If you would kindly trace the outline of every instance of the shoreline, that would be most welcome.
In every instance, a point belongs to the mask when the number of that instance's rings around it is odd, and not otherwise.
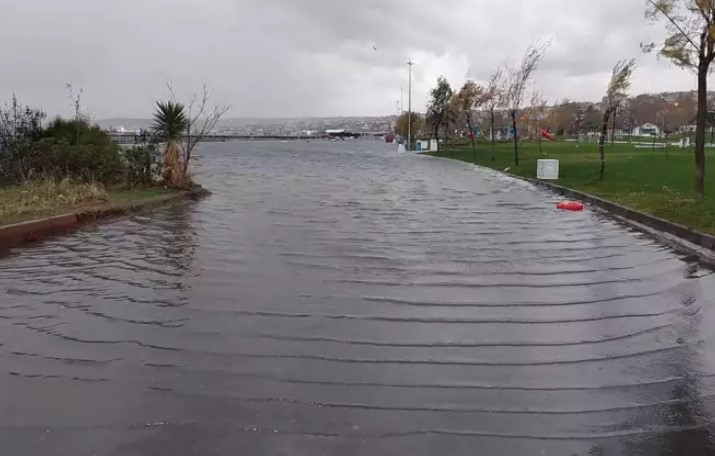
[[[82,227],[96,222],[111,221],[120,217],[153,208],[162,207],[174,202],[190,199],[197,200],[208,196],[212,193],[199,185],[190,190],[173,192],[166,194],[131,201],[111,202],[93,206],[71,210],[63,214],[39,218],[10,224],[0,225],[0,249],[9,249],[38,241],[47,238],[71,233],[77,231]]]

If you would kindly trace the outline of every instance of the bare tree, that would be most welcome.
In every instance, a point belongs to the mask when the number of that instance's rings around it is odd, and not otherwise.
[[[89,124],[90,116],[82,114],[82,109],[81,100],[83,92],[83,87],[76,91],[71,83],[67,83],[66,88],[68,92],[68,99],[71,101],[74,112],[74,119],[73,117],[74,124],[72,127],[75,131],[75,139],[74,137],[75,144],[79,144],[81,126],[84,124]]]
[[[484,101],[484,88],[480,86],[470,79],[468,79],[460,90],[456,95],[458,106],[468,125],[474,160],[476,161],[476,149],[475,136],[473,124],[473,112],[481,106]]]
[[[483,103],[489,113],[490,121],[490,133],[492,145],[492,161],[495,161],[496,142],[495,135],[495,113],[496,109],[503,105],[504,68],[499,68],[490,76],[489,81],[483,96]]]
[[[628,97],[628,91],[631,85],[631,77],[635,68],[635,59],[619,61],[613,69],[612,75],[608,86],[601,128],[599,143],[600,166],[599,179],[603,181],[605,173],[605,146],[608,134],[608,126],[609,118]]]
[[[534,133],[538,143],[540,155],[543,156],[542,141],[542,136],[541,131],[547,108],[547,101],[539,91],[535,91],[532,93],[529,110],[529,113],[534,131]]]
[[[545,43],[537,43],[529,47],[519,66],[509,69],[507,77],[508,83],[505,92],[505,105],[509,112],[512,122],[512,126],[514,138],[514,148],[515,166],[519,165],[517,119],[527,87],[547,49],[550,45],[550,41]]]
[[[81,99],[83,92],[83,88],[79,88],[79,89],[76,93],[73,86],[71,83],[67,83],[66,88],[68,92],[68,97],[72,103],[74,111],[74,121],[76,122],[80,120],[84,117],[81,112]]]
[[[208,84],[204,82],[200,93],[194,93],[191,97],[189,103],[185,105],[186,114],[188,119],[185,137],[182,142],[183,160],[183,175],[187,175],[190,161],[195,148],[207,135],[213,131],[218,123],[225,114],[231,109],[231,105],[225,103],[217,104],[212,104],[212,95]],[[171,98],[174,102],[178,102],[177,98],[170,81],[167,81],[167,85]]]
[[[654,20],[665,19],[668,27],[668,35],[663,43],[658,46],[654,43],[642,46],[644,51],[650,52],[659,47],[659,54],[671,60],[678,66],[692,70],[697,74],[698,90],[695,142],[695,192],[702,199],[705,193],[705,139],[708,107],[707,80],[711,64],[715,58],[715,0],[647,0],[646,17]]]

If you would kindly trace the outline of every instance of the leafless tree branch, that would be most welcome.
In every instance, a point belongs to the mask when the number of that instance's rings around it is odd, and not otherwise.
[[[183,148],[184,152],[184,173],[188,172],[188,166],[195,148],[216,126],[221,119],[232,107],[228,104],[224,103],[211,106],[210,103],[212,97],[210,89],[207,83],[203,83],[201,92],[193,94],[187,108],[189,121],[185,143]]]
[[[231,109],[231,105],[226,103],[211,105],[212,94],[208,83],[203,83],[200,92],[195,92],[190,96],[189,103],[185,104],[188,123],[185,137],[182,142],[181,147],[183,154],[183,171],[185,175],[188,171],[188,167],[195,147],[213,130],[224,115]],[[166,84],[170,99],[175,102],[179,101],[175,91],[171,80],[167,79]]]
[[[523,101],[524,94],[528,85],[534,73],[550,44],[550,42],[538,43],[530,47],[527,51],[520,65],[516,68],[512,68],[508,71],[507,80],[509,81],[506,92],[506,103],[508,108],[513,111],[518,111]]]

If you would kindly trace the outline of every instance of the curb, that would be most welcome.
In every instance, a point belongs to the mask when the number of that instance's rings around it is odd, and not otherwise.
[[[715,266],[715,236],[690,229],[686,226],[628,208],[592,195],[536,179],[517,176],[510,174],[508,175],[527,181],[538,187],[544,188],[571,199],[577,199],[599,209],[605,213],[628,225],[653,237],[680,252],[696,256],[711,267]]]
[[[571,199],[577,199],[599,209],[603,214],[629,226],[650,236],[680,253],[695,257],[710,268],[715,269],[715,236],[688,228],[687,226],[634,210],[616,203],[611,202],[595,196],[545,181],[521,176],[469,162],[466,163],[528,182],[537,187],[541,187]],[[449,157],[435,157],[453,160]]]
[[[164,195],[144,200],[121,203],[111,203],[96,207],[52,217],[7,225],[0,226],[0,248],[10,248],[49,237],[70,233],[78,230],[81,226],[102,220],[114,218],[147,209],[162,206],[172,202],[188,199],[198,200],[211,194],[208,190],[198,187],[191,190],[168,195]]]

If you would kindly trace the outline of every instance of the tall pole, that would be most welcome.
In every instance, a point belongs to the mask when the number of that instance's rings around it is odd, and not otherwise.
[[[412,74],[412,66],[415,64],[409,59],[407,63],[409,68],[409,74],[408,97],[408,129],[407,150],[410,151],[411,149],[411,119],[412,115],[411,106],[411,96]]]

